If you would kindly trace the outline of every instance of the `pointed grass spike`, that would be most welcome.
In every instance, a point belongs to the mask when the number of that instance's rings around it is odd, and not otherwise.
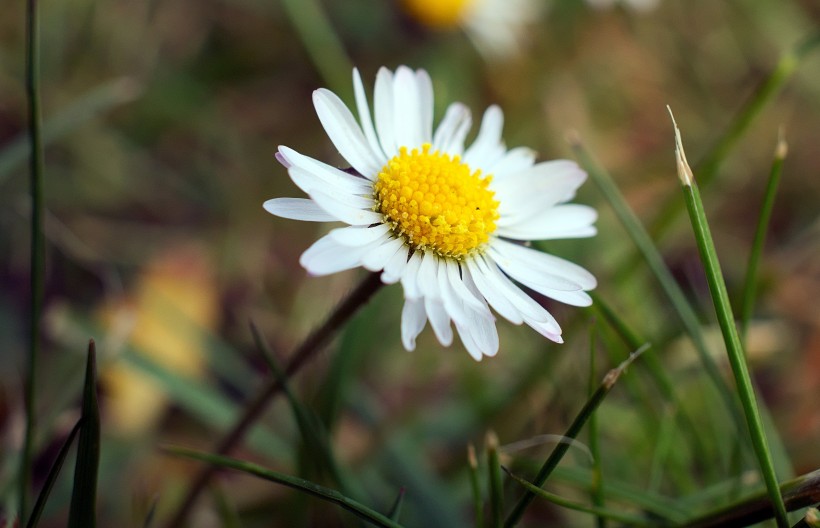
[[[484,505],[479,476],[478,462],[474,445],[471,442],[467,447],[467,452],[469,471],[470,483],[473,501],[474,521],[476,528],[482,528],[484,525],[483,515]]]
[[[498,438],[495,432],[489,431],[486,436],[486,445],[488,457],[488,471],[490,495],[490,526],[493,528],[501,528],[503,519],[503,488],[502,473],[499,456],[499,445]]]
[[[679,131],[670,107],[669,111],[675,130],[676,161],[687,208],[720,328],[723,335],[724,341],[754,450],[775,511],[778,528],[785,528],[789,526],[783,499],[780,493],[771,453],[756,399],[748,367],[734,318],[725,283],[698,188],[686,159]]]
[[[387,516],[392,520],[398,522],[401,514],[401,511],[406,490],[404,487],[401,487]]]
[[[68,528],[94,528],[96,524],[96,499],[98,472],[100,453],[100,417],[97,396],[96,351],[94,339],[89,341],[87,362],[82,404],[81,427],[79,435],[73,487],[69,515]]]

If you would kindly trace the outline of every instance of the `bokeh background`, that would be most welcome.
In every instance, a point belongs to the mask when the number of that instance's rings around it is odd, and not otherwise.
[[[87,338],[95,337],[99,350],[103,438],[99,504],[100,526],[139,526],[154,506],[156,525],[174,509],[198,465],[163,454],[157,446],[172,444],[209,450],[269,374],[254,346],[248,324],[253,319],[282,360],[364,274],[360,271],[310,279],[297,263],[300,253],[331,226],[276,219],[261,209],[264,199],[301,195],[273,156],[280,143],[334,164],[342,164],[310,104],[312,90],[327,85],[352,105],[350,64],[359,67],[369,93],[378,67],[404,64],[427,69],[434,80],[437,120],[451,101],[465,101],[477,119],[489,103],[503,107],[507,145],[534,147],[542,159],[573,157],[565,135],[573,130],[614,178],[638,216],[649,226],[681,196],[675,172],[672,129],[665,105],[673,107],[690,161],[701,159],[787,52],[820,29],[820,4],[813,0],[662,0],[653,9],[597,8],[577,0],[552,0],[529,22],[517,53],[488,57],[460,28],[428,28],[388,0],[173,0],[169,1],[69,0],[41,3],[43,107],[47,141],[45,182],[47,261],[44,348],[38,380],[37,487],[62,441],[77,418]],[[486,430],[494,429],[503,445],[545,434],[562,434],[587,398],[593,311],[548,304],[565,329],[565,345],[551,344],[531,330],[499,321],[501,353],[476,364],[458,344],[444,350],[427,329],[412,354],[399,343],[400,287],[383,289],[320,356],[291,381],[298,396],[327,425],[339,463],[361,489],[360,500],[386,512],[401,487],[406,490],[402,520],[409,526],[464,526],[472,523],[466,444],[473,442],[481,454]],[[790,145],[760,272],[759,297],[749,339],[750,362],[773,427],[781,479],[820,467],[820,160],[820,50],[808,53],[727,156],[713,182],[702,190],[730,293],[739,294],[779,130]],[[739,440],[666,298],[596,187],[587,182],[576,201],[600,208],[597,237],[541,246],[592,270],[600,280],[598,292],[654,349],[676,387],[679,407],[663,399],[638,365],[598,411],[603,476],[613,487],[681,501],[715,485],[741,482],[755,490],[755,459],[731,455]],[[13,512],[15,467],[23,429],[21,383],[26,346],[29,241],[23,2],[8,2],[0,20],[0,508]],[[204,493],[190,526],[352,526],[350,515],[287,488],[226,472]],[[334,486],[311,459],[285,400],[277,400],[235,456]],[[678,214],[656,243],[703,322],[716,361],[731,378],[686,214]],[[589,461],[571,451],[549,489],[586,502]],[[533,526],[593,526],[593,518],[537,502],[525,522]],[[627,353],[605,322],[595,319],[597,378]],[[553,446],[549,443],[505,454],[503,462],[528,478]],[[72,484],[66,472],[54,493],[42,526],[62,526]],[[695,418],[707,450],[695,454],[677,418],[681,406]],[[730,495],[716,493],[686,503],[693,512],[728,502]],[[508,501],[521,494],[515,482],[506,483]]]

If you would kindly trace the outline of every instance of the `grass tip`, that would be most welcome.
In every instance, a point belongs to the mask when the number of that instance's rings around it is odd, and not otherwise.
[[[651,343],[647,342],[629,355],[630,356],[615,368],[610,370],[604,377],[603,384],[608,388],[612,388],[622,373],[642,354],[651,347]]]
[[[781,126],[778,131],[778,139],[775,151],[775,155],[776,159],[781,160],[785,159],[788,153],[788,144],[785,139],[785,134],[783,126]]]
[[[471,469],[475,470],[478,466],[478,463],[475,448],[473,444],[469,443],[467,446],[467,451],[468,463]]]
[[[485,437],[485,441],[487,449],[492,451],[496,451],[499,446],[499,440],[497,434],[492,430],[488,430]]]
[[[675,149],[677,169],[678,175],[683,185],[688,186],[692,186],[694,179],[692,171],[686,158],[681,139],[680,131],[674,117],[671,107],[667,104],[667,109],[671,118],[674,127],[675,137]]]
[[[565,134],[565,141],[569,144],[571,148],[579,148],[582,144],[582,142],[580,134],[577,130],[573,129],[569,129]]]

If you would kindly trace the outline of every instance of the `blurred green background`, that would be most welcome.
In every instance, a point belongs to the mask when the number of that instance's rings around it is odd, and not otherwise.
[[[649,227],[679,196],[667,103],[674,109],[690,162],[706,154],[786,52],[820,29],[820,4],[813,0],[662,0],[656,10],[594,9],[582,1],[553,0],[529,26],[520,53],[498,60],[481,55],[461,30],[429,30],[387,0],[305,2],[265,0],[42,1],[42,93],[47,142],[45,184],[47,260],[44,348],[38,382],[38,428],[35,488],[39,488],[58,447],[77,418],[86,340],[98,340],[103,428],[99,510],[100,526],[140,526],[154,503],[158,522],[173,510],[198,465],[159,453],[157,445],[174,444],[210,450],[241,407],[269,375],[253,344],[247,322],[252,319],[283,359],[363,275],[361,271],[308,279],[297,258],[328,226],[273,218],[261,208],[266,198],[302,195],[273,156],[280,143],[330,163],[342,163],[311,108],[311,91],[325,85],[353,104],[348,60],[361,71],[369,94],[379,66],[427,68],[434,81],[437,121],[450,101],[464,101],[476,121],[489,103],[503,107],[507,146],[532,146],[543,160],[573,157],[564,136],[574,130],[614,178],[636,213]],[[551,344],[531,330],[499,321],[501,353],[477,364],[457,345],[444,350],[426,329],[415,352],[405,353],[400,344],[400,287],[381,291],[334,343],[292,381],[299,399],[323,419],[342,469],[355,481],[359,500],[386,512],[401,487],[407,489],[401,520],[409,526],[460,526],[472,524],[466,445],[494,429],[503,445],[543,434],[562,434],[587,397],[591,311],[549,304],[564,329],[565,345]],[[820,215],[820,52],[810,52],[729,153],[712,184],[702,189],[730,293],[739,294],[779,130],[790,145],[760,273],[759,298],[749,338],[750,365],[772,419],[780,479],[820,467]],[[587,182],[576,201],[600,208],[597,237],[552,243],[541,247],[590,268],[599,279],[598,294],[655,349],[680,398],[677,405],[663,399],[644,370],[635,365],[598,412],[603,480],[617,490],[637,490],[695,513],[727,502],[743,483],[753,490],[756,465],[744,438],[739,439],[665,297],[595,185]],[[26,346],[29,240],[23,2],[6,3],[0,23],[0,512],[14,511],[15,466],[24,426],[21,383]],[[353,526],[349,514],[283,487],[227,472],[214,482],[193,514],[191,526]],[[333,486],[303,443],[285,399],[277,400],[236,456]],[[731,378],[686,214],[679,214],[656,243],[703,322],[715,359]],[[588,501],[589,461],[571,451],[549,488],[581,502]],[[593,526],[594,518],[537,501],[524,524],[534,526]],[[597,379],[628,352],[598,316]],[[547,444],[505,454],[502,463],[530,477],[552,447]],[[41,526],[61,526],[68,507],[71,478],[62,476]],[[677,418],[682,409],[694,417],[705,448],[697,453]],[[508,501],[522,492],[514,482],[506,482]],[[625,510],[643,507],[621,497]]]

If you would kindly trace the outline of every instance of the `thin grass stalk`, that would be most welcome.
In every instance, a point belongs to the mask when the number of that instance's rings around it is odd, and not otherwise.
[[[691,221],[719,324],[721,329],[754,449],[773,505],[778,526],[784,528],[789,526],[784,503],[779,490],[777,478],[746,361],[714,244],[697,185],[685,157],[679,131],[675,123],[676,154],[678,173],[681,180],[687,209]]]
[[[383,285],[378,273],[370,273],[362,281],[334,310],[325,322],[314,330],[293,353],[285,368],[285,375],[288,379],[303,368],[359,309],[366,304]],[[268,383],[245,408],[243,413],[228,433],[223,437],[214,450],[217,455],[225,455],[241,443],[245,435],[267,407],[271,400],[282,392],[283,385],[274,377]],[[212,464],[207,464],[198,472],[182,502],[167,524],[169,528],[181,527],[201,493],[218,468]]]
[[[33,447],[36,426],[35,413],[36,382],[40,341],[40,328],[44,289],[44,260],[45,246],[43,230],[43,185],[44,162],[41,125],[40,84],[40,34],[38,4],[37,0],[28,0],[26,12],[26,90],[28,106],[28,128],[31,147],[30,168],[31,217],[29,346],[24,384],[25,404],[25,431],[19,478],[19,518],[21,524],[25,524],[28,513],[28,505],[31,482]]]
[[[657,519],[649,519],[612,510],[607,509],[596,505],[591,507],[566,499],[556,494],[548,492],[520,477],[512,473],[508,468],[504,467],[504,470],[510,477],[521,485],[529,492],[552,503],[565,508],[596,515],[598,519],[608,519],[625,524],[629,526],[639,526],[654,527],[671,525],[671,523]]]
[[[71,430],[67,436],[57,455],[44,484],[36,500],[30,516],[27,518],[26,528],[34,528],[38,523],[49,496],[58,477],[73,441],[81,427],[82,419],[80,419]]]
[[[501,528],[503,519],[503,488],[502,473],[498,450],[499,446],[498,437],[493,431],[489,431],[486,436],[486,442],[488,465],[488,476],[490,496],[490,527],[495,528]]]
[[[781,132],[777,145],[772,165],[756,230],[750,252],[741,300],[740,331],[741,340],[745,345],[749,322],[753,313],[757,288],[757,281],[759,264],[763,250],[767,233],[782,172],[783,164],[788,151],[788,146]]]
[[[386,516],[348,497],[337,491],[306,480],[277,472],[249,462],[178,447],[172,447],[165,449],[168,453],[206,462],[211,465],[235,470],[292,488],[304,493],[335,504],[352,513],[361,519],[374,525],[389,528],[401,528],[400,524],[390,519]]]
[[[599,441],[598,421],[597,412],[593,412],[589,419],[588,439],[590,452],[592,456],[592,484],[590,494],[593,505],[597,508],[603,509],[605,505]],[[597,328],[596,323],[594,320],[590,326],[589,341],[589,361],[588,398],[594,394],[597,377],[595,361],[596,353],[596,342]],[[596,513],[596,526],[599,528],[606,528],[606,517]]]
[[[283,392],[290,406],[309,458],[315,461],[317,467],[327,473],[345,495],[363,496],[363,492],[358,485],[354,486],[342,471],[333,452],[327,433],[318,417],[299,401],[290,386],[284,371],[255,324],[251,321],[250,328],[256,346],[274,377],[282,387]]]
[[[674,385],[660,361],[656,352],[649,349],[643,356],[642,364],[646,367],[665,400],[678,410],[677,414],[683,429],[690,437],[696,458],[705,462],[707,458],[707,449],[701,437],[701,430],[683,406],[677,396]],[[593,299],[593,306],[597,312],[601,314],[608,323],[630,349],[635,350],[647,341],[639,336],[619,317],[608,303],[595,292],[590,292]],[[705,472],[715,480],[717,476],[717,469],[714,464],[704,463]]]
[[[603,401],[620,376],[646,348],[646,346],[635,351],[617,367],[609,371],[605,376],[601,384],[587,401],[563,436],[568,439],[575,439],[592,414]],[[562,442],[556,446],[542,466],[532,484],[539,488],[544,484],[570,447],[570,442]],[[531,490],[527,490],[507,517],[504,524],[505,528],[510,528],[516,525],[521,519],[525,511],[537,495]]]
[[[708,376],[723,398],[725,406],[736,423],[738,430],[742,430],[742,418],[737,408],[736,399],[709,353],[698,317],[682,290],[675,280],[652,239],[628,204],[609,174],[598,165],[577,137],[570,138],[572,148],[578,158],[609,203],[642,255],[670,302],[694,345],[700,360]]]
[[[474,522],[475,528],[480,528],[484,527],[483,512],[484,507],[479,476],[478,462],[474,446],[471,442],[467,447],[468,463],[468,467],[472,497],[473,501]]]
[[[284,10],[296,30],[317,70],[333,91],[344,99],[352,96],[350,77],[353,67],[352,62],[346,54],[340,39],[334,30],[321,6],[317,0],[281,0]]]

